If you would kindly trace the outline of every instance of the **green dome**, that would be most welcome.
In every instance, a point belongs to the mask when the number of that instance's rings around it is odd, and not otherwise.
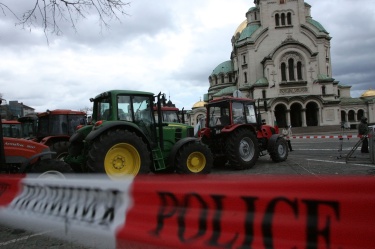
[[[327,33],[328,35],[328,33],[324,27],[317,21],[311,18],[309,18],[308,17],[307,22],[311,24],[315,27],[321,32]]]
[[[240,41],[251,37],[251,35],[261,26],[257,24],[252,24],[254,25],[250,25],[245,28],[241,33],[240,37],[238,41]]]
[[[231,60],[227,61],[226,61],[218,65],[213,71],[211,75],[228,74],[226,73],[233,72],[233,64]]]

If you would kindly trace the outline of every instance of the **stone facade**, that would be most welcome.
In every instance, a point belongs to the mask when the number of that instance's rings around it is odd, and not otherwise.
[[[311,16],[311,6],[303,0],[255,0],[254,5],[246,13],[246,19],[237,28],[231,40],[232,50],[230,60],[220,63],[213,71],[209,78],[209,88],[205,101],[233,94],[259,100],[262,118],[272,125],[275,121],[282,127],[289,125],[295,127],[339,125],[343,122],[353,126],[357,124],[362,116],[367,116],[370,123],[375,122],[374,107],[375,95],[371,94],[357,98],[351,98],[350,93],[351,86],[342,85],[333,78],[331,68],[331,38],[327,30]],[[266,99],[267,109],[262,105]],[[193,109],[191,115],[195,116]]]

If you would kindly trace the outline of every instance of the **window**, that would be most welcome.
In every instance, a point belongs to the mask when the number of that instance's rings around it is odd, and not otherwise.
[[[215,82],[216,86],[218,84],[218,80],[216,75],[215,77]]]
[[[282,81],[287,81],[286,74],[286,65],[287,64],[283,63],[281,65],[281,71]]]
[[[302,63],[301,62],[297,62],[297,76],[298,80],[302,80],[303,79],[302,74]]]
[[[322,95],[326,95],[326,87],[324,86],[322,86]]]
[[[266,90],[262,90],[262,95],[263,99],[266,99]]]
[[[243,55],[243,65],[247,64],[246,59],[246,55]]]
[[[247,83],[247,72],[244,72],[244,82]]]
[[[285,13],[282,13],[281,16],[281,25],[284,26],[285,26]]]
[[[287,14],[287,24],[290,25],[292,24],[291,18],[291,14],[289,11]]]
[[[257,14],[258,13],[254,12],[254,19],[257,20]]]
[[[232,74],[228,74],[229,80],[229,82],[232,82]]]
[[[276,26],[280,26],[279,19],[280,18],[278,13],[277,15],[276,13],[275,18],[275,22]]]
[[[280,4],[285,4],[286,0],[280,0]]]
[[[224,75],[221,75],[221,83],[224,83]]]
[[[293,59],[289,59],[288,61],[289,75],[289,79],[290,81],[294,81],[295,80],[294,71],[294,61]]]

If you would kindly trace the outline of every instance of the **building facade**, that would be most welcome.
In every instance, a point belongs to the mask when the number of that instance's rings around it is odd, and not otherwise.
[[[375,92],[371,90],[367,91],[359,98],[351,98],[350,93],[351,86],[343,85],[333,78],[331,66],[331,38],[328,31],[317,21],[311,17],[311,6],[303,0],[255,0],[254,5],[245,14],[246,19],[236,29],[231,40],[232,49],[230,60],[222,62],[214,69],[209,77],[209,87],[206,101],[225,96],[236,94],[241,96],[259,100],[262,117],[268,123],[272,124],[276,121],[280,128],[289,125],[296,127],[341,125],[343,121],[352,126],[358,124],[362,116],[368,117],[369,122],[375,122]],[[262,105],[266,99],[267,109]]]

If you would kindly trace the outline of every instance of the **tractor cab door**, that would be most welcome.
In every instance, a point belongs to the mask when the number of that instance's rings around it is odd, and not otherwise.
[[[153,141],[156,141],[156,133],[155,120],[153,112],[153,96],[132,96],[131,100],[133,112],[134,123],[138,125],[141,130]]]

